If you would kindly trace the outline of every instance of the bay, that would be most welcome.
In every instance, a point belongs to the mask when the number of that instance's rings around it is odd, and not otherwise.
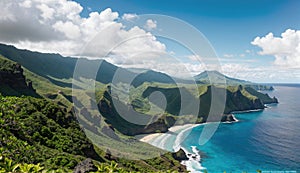
[[[292,171],[290,172],[300,171],[300,109],[299,105],[300,101],[300,85],[283,85],[279,86],[275,86],[275,90],[267,94],[278,97],[280,104],[275,104],[269,105],[264,111],[234,114],[239,121],[236,123],[222,123],[211,139],[205,145],[199,145],[199,139],[203,126],[198,126],[192,129],[185,141],[180,145],[190,152],[193,152],[191,147],[194,146],[201,151],[201,165],[209,172],[240,172],[244,171],[249,172],[256,172],[257,170],[268,171]]]

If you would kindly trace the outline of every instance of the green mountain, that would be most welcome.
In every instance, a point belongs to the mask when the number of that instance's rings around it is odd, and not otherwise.
[[[229,86],[233,86],[242,85],[251,87],[257,90],[273,90],[274,88],[270,85],[257,84],[249,81],[232,78],[225,75],[217,71],[205,71],[195,76],[194,77],[196,81],[207,84],[212,84],[210,83],[217,84],[225,84]]]
[[[186,85],[185,87],[179,88],[175,85],[163,85],[155,83],[146,83],[136,88],[131,90],[131,103],[123,103],[117,104],[123,106],[122,111],[118,111],[127,114],[133,114],[131,107],[137,111],[145,114],[150,117],[148,118],[150,125],[156,125],[156,129],[152,127],[148,125],[140,130],[130,133],[126,132],[122,129],[139,129],[131,124],[124,125],[120,131],[129,135],[139,133],[144,133],[155,132],[155,130],[159,130],[163,132],[169,127],[174,125],[175,121],[180,121],[186,123],[191,123],[198,122],[196,123],[211,121],[220,121],[225,114],[229,114],[236,111],[243,111],[260,109],[264,109],[264,104],[273,103],[277,103],[278,101],[275,97],[271,98],[266,94],[262,94],[251,87],[245,86],[229,86],[225,88],[222,86],[199,85],[198,89],[199,91],[197,96],[190,90],[190,86]],[[113,101],[122,102],[117,98],[109,94],[111,92],[106,91],[100,99],[99,108],[104,116],[108,111],[107,118],[115,120],[111,120],[107,123],[122,121],[121,117],[117,112],[112,104]],[[226,97],[226,101],[224,107],[224,111],[217,115],[212,119],[208,120],[207,117],[211,111],[212,89],[214,94],[221,97]],[[163,93],[167,103],[166,105],[160,103],[160,98],[157,100],[152,100],[148,97],[155,92]],[[156,110],[165,109],[165,114],[159,115],[149,113],[150,105],[151,103],[153,107],[157,106]],[[160,124],[151,124],[151,121],[160,117]],[[224,104],[221,99],[217,99],[213,104],[220,105]],[[197,103],[199,104],[199,110],[193,111],[193,105]],[[198,113],[194,119],[188,120],[183,120],[191,118],[187,115],[194,115]],[[184,104],[184,108],[180,107]],[[120,92],[119,98],[122,94]],[[113,118],[119,119],[117,121]],[[116,127],[113,123],[112,126]],[[116,128],[120,128],[120,125]],[[185,116],[178,116],[183,115]]]
[[[241,80],[233,78],[227,77],[229,76],[224,75],[217,71],[205,71],[193,77],[198,81],[202,81],[208,83],[210,81],[217,83],[220,83],[225,82],[229,85],[234,84],[247,84],[251,83],[249,81]]]
[[[7,86],[5,88],[1,88],[0,99],[0,172],[21,172],[25,171],[32,172],[50,171],[57,172],[71,172],[74,167],[87,158],[92,158],[92,165],[97,165],[100,172],[114,171],[121,172],[157,172],[170,170],[185,171],[185,169],[176,158],[178,159],[182,153],[168,153],[161,155],[163,151],[144,143],[131,139],[136,148],[127,151],[133,154],[146,154],[137,152],[144,151],[148,151],[157,155],[153,159],[149,159],[134,161],[116,157],[110,154],[107,149],[95,144],[85,135],[89,133],[90,128],[83,129],[78,123],[79,119],[75,115],[73,109],[68,109],[68,106],[55,99],[43,98],[35,93],[34,89],[26,83],[27,80],[20,65],[1,56],[0,63],[2,64],[0,72],[1,76],[1,86]],[[125,142],[131,138],[120,135],[120,142],[110,141],[110,135],[104,132],[106,127],[100,128],[95,131],[98,135],[96,137],[101,141],[105,141],[108,146],[123,147],[126,152]],[[43,83],[50,82],[39,76],[28,71],[30,78],[37,78],[36,82],[43,86],[49,85]],[[51,87],[59,87],[53,83]],[[24,88],[29,91],[31,92],[24,92]],[[84,121],[89,124],[89,119]],[[11,86],[11,90],[7,88]]]
[[[2,157],[12,159],[14,163],[30,163],[35,164],[40,163],[44,167],[51,170],[55,170],[61,172],[70,172],[78,163],[86,158],[92,158],[94,163],[105,166],[111,164],[112,161],[118,163],[120,169],[127,172],[131,171],[152,172],[167,170],[179,170],[184,171],[184,168],[180,165],[178,161],[174,159],[172,154],[168,153],[156,158],[146,160],[134,161],[114,157],[103,151],[103,149],[93,145],[79,126],[74,115],[55,103],[42,99],[27,97],[6,97],[0,96],[0,103],[1,107],[0,112],[1,117],[0,126],[0,136],[1,140],[0,147],[0,171],[4,165],[1,162]],[[139,147],[144,147],[145,151],[159,152],[159,150],[146,144],[141,143]],[[156,164],[157,161],[161,164]]]
[[[72,87],[70,80],[68,83],[66,80],[73,78],[73,74],[78,60],[77,58],[68,57],[64,57],[58,54],[54,54],[34,52],[28,50],[24,50],[18,49],[13,46],[3,45],[5,44],[0,44],[0,54],[9,59],[20,64],[31,72],[40,76],[48,80],[58,86],[63,87]],[[150,70],[145,71],[142,73],[135,73],[130,70],[118,67],[104,60],[90,60],[82,58],[80,60],[81,67],[89,69],[95,68],[100,64],[98,72],[97,70],[96,80],[101,83],[106,84],[111,83],[114,76],[117,70],[119,75],[130,77],[135,75],[135,79],[132,83],[132,85],[136,86],[140,85],[145,82],[174,83],[173,79],[169,76],[163,73],[158,72]],[[89,72],[82,70],[80,76],[87,78],[95,78],[92,76],[90,76]],[[126,78],[120,78],[121,82],[126,82]]]
[[[21,65],[25,68],[34,73],[48,80],[58,86],[63,87],[71,87],[71,82],[66,82],[67,79],[73,78],[74,70],[78,61],[77,58],[68,57],[64,57],[58,54],[54,54],[34,52],[27,50],[23,50],[10,46],[4,44],[0,44],[0,54],[13,61]],[[178,83],[191,84],[192,81],[170,76],[169,75],[151,70],[139,69],[126,69],[118,67],[104,60],[89,60],[82,58],[79,60],[83,67],[92,68],[97,67],[97,65],[101,64],[97,73],[96,78],[97,81],[106,84],[111,83],[116,71],[118,71],[118,74],[129,77],[134,76],[135,78],[132,84],[136,87],[146,82],[154,82],[170,84]],[[208,84],[212,81],[217,84],[218,83],[224,83],[224,78],[227,85],[247,85],[252,87],[257,90],[272,90],[273,86],[257,84],[248,81],[242,80],[237,79],[226,76],[216,71],[205,71],[194,77],[197,83]],[[81,71],[81,75],[86,78],[92,78],[88,72],[89,71]],[[124,80],[120,82],[126,82],[125,78]]]
[[[264,108],[264,104],[278,102],[276,98],[272,98],[257,91],[248,83],[241,85],[241,81],[226,77],[234,86],[226,86],[203,84],[205,75],[199,75],[198,93],[194,91],[192,85],[186,80],[182,79],[182,86],[177,86],[171,77],[163,73],[150,70],[138,73],[118,67],[103,60],[96,60],[80,59],[84,69],[92,69],[101,64],[96,77],[95,85],[96,91],[90,89],[93,76],[86,70],[80,72],[80,77],[72,74],[79,59],[68,57],[64,57],[58,54],[48,54],[18,49],[12,46],[0,44],[0,135],[1,139],[0,146],[0,166],[11,161],[15,163],[26,163],[41,164],[44,168],[56,170],[63,169],[63,172],[69,172],[80,162],[88,158],[92,159],[93,164],[103,167],[117,167],[114,162],[118,163],[118,171],[129,171],[152,172],[176,170],[180,172],[186,171],[180,163],[181,158],[185,158],[183,152],[160,154],[164,151],[133,138],[136,135],[160,132],[167,132],[169,127],[189,123],[199,123],[211,121],[233,120],[226,115],[234,111],[240,111]],[[226,93],[227,100],[224,111],[211,119],[207,118],[210,108],[210,104],[212,97],[212,89],[217,93]],[[115,156],[114,151],[118,151],[118,156],[130,155],[134,157],[140,157],[151,154],[155,156],[151,159],[146,158],[134,161]],[[120,112],[142,121],[142,125],[138,125],[128,121]],[[150,99],[152,93],[161,93],[165,98],[165,106],[161,99]],[[199,113],[195,114],[190,108],[196,103],[200,103]],[[111,83],[117,71],[121,75],[119,83]],[[183,94],[189,99],[185,107],[181,108]],[[126,77],[135,77],[131,84],[127,84]],[[215,72],[217,80],[222,75]],[[95,110],[91,109],[92,105],[96,105]],[[72,89],[72,79],[75,85]],[[96,100],[91,99],[96,95]]]

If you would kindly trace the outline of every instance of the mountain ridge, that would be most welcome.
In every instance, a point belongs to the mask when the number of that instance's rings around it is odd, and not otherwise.
[[[18,80],[21,74],[21,85],[28,86],[25,80],[30,79],[34,88],[42,98],[34,98],[29,96],[13,97],[0,96],[0,101],[5,106],[0,108],[0,116],[6,120],[0,122],[0,126],[5,127],[0,134],[10,139],[0,143],[0,152],[4,148],[9,154],[3,156],[14,159],[17,151],[22,154],[28,154],[29,160],[18,158],[20,162],[38,163],[58,169],[58,165],[70,169],[74,168],[79,161],[86,157],[91,157],[96,162],[111,163],[115,161],[119,163],[121,167],[128,171],[156,172],[160,170],[176,170],[182,172],[187,171],[176,158],[182,158],[169,153],[151,159],[132,162],[111,154],[112,151],[125,148],[124,154],[119,152],[117,154],[143,155],[147,153],[161,153],[161,150],[132,138],[133,135],[161,132],[167,132],[169,127],[175,125],[182,125],[186,123],[206,123],[210,105],[212,85],[205,84],[197,85],[200,95],[193,93],[188,84],[180,88],[173,82],[171,77],[161,72],[149,71],[138,75],[134,80],[128,93],[126,88],[127,84],[111,84],[117,70],[123,75],[137,75],[128,70],[118,67],[106,61],[81,59],[87,69],[93,68],[97,65],[96,62],[101,64],[95,83],[96,90],[83,90],[90,86],[92,76],[86,71],[82,71],[83,79],[72,74],[78,59],[65,57],[58,54],[46,54],[24,50],[20,50],[11,46],[0,45],[0,53],[7,59],[8,65],[0,67],[4,70],[13,71],[17,70],[17,76],[11,76],[11,81]],[[244,86],[227,86],[229,87],[216,89],[227,92],[230,102],[226,103],[228,108],[224,110],[225,114],[235,111],[262,108],[265,101],[278,102],[267,95],[260,94],[252,88],[248,89]],[[200,99],[200,114],[179,116],[181,97],[179,89],[191,98]],[[120,116],[114,106],[115,101],[121,105],[122,111],[131,115],[133,110],[142,113],[148,122],[145,126],[129,123]],[[160,104],[155,104],[155,100],[149,100],[148,96],[157,91],[165,95],[166,99],[166,109],[162,114],[152,113],[147,113],[152,105],[156,110],[161,109]],[[233,117],[220,115],[214,115],[214,119],[208,121],[233,121]],[[94,113],[88,109],[94,103],[100,112]],[[95,138],[105,144],[99,145],[88,140]],[[121,98],[125,98],[124,94],[129,94],[131,100],[123,102]],[[71,145],[74,140],[85,145],[73,145],[69,147],[64,147]],[[25,153],[28,148],[40,154]],[[111,87],[117,90],[116,95],[111,94]],[[81,91],[79,95],[73,95],[72,90]],[[74,76],[76,88],[72,88],[72,80]],[[51,156],[52,153],[63,153],[57,157]],[[190,114],[189,109],[185,108],[186,114]],[[126,145],[129,141],[133,148]],[[7,77],[0,82],[7,82]],[[190,99],[190,104],[197,103]],[[76,131],[76,136],[69,134]],[[95,102],[92,98],[94,94],[96,98]],[[87,102],[81,97],[87,97]],[[7,122],[14,126],[7,126]],[[65,140],[70,142],[64,145]],[[126,82],[126,78],[120,80]],[[79,121],[82,126],[79,129]],[[110,146],[108,150],[105,145]],[[16,149],[21,146],[20,150]],[[29,124],[37,124],[32,126]]]
[[[224,84],[229,86],[234,85],[245,85],[253,88],[257,90],[270,90],[270,91],[274,90],[273,86],[268,84],[262,84],[254,83],[250,81],[234,78],[223,74],[218,71],[214,70],[210,71],[204,71],[199,74],[194,76],[195,80],[203,83],[210,84],[208,83],[215,84],[219,84],[224,85]]]
[[[114,170],[120,170],[127,172],[137,171],[144,172],[157,172],[157,170],[165,170],[186,172],[186,170],[175,157],[181,153],[166,153],[161,156],[146,160],[135,161],[134,163],[130,160],[113,156],[103,148],[96,145],[88,138],[84,130],[80,125],[73,109],[68,110],[66,105],[55,101],[50,98],[44,98],[37,95],[33,97],[29,94],[22,92],[24,88],[34,91],[26,82],[26,76],[24,76],[22,66],[1,56],[0,59],[0,86],[4,84],[13,88],[15,92],[7,94],[7,88],[0,88],[0,146],[0,171],[11,172],[2,166],[8,161],[12,164],[26,166],[30,169],[33,164],[37,164],[41,169],[53,172],[72,172],[72,169],[83,160],[87,158],[92,158],[92,164],[106,166],[111,164],[115,165]],[[161,150],[147,144],[133,140],[137,146],[153,152],[161,152]],[[105,133],[101,133],[102,139],[105,139]],[[156,164],[157,159],[161,164]],[[60,90],[58,94],[64,94]],[[36,82],[41,84],[41,80]],[[118,166],[115,162],[119,163]]]
[[[42,53],[34,51],[23,49],[19,49],[13,46],[0,43],[0,53],[7,58],[20,64],[29,70],[43,77],[60,86],[71,85],[67,83],[61,82],[54,79],[69,79],[73,77],[74,70],[77,62],[78,62],[78,58],[70,57],[65,57],[59,54],[55,53]],[[98,72],[96,76],[96,80],[102,83],[106,84],[111,83],[114,76],[117,70],[120,70],[119,74],[131,76],[137,76],[133,83],[134,86],[138,86],[145,82],[149,82],[170,83],[172,84],[176,82],[190,84],[194,83],[194,81],[188,80],[181,78],[171,76],[165,73],[156,71],[149,69],[143,69],[142,73],[138,70],[133,70],[120,67],[110,63],[103,59],[91,60],[85,58],[81,58],[80,61],[84,66],[94,66],[97,64],[101,64]],[[225,75],[217,71],[210,71],[207,73],[205,71],[195,76],[194,76],[196,83],[210,84],[211,82],[216,83],[222,83],[223,85],[226,80],[227,85],[239,85],[239,84],[252,86],[256,89],[267,90],[271,90],[274,88],[271,86],[257,84],[244,80],[232,78]],[[89,75],[84,73],[81,75]]]

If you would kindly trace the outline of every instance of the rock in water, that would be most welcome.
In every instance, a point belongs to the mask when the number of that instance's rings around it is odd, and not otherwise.
[[[222,116],[221,121],[222,122],[235,122],[236,121],[233,115],[234,114],[226,114]]]
[[[186,155],[186,154],[182,148],[180,148],[180,150],[174,153],[172,153],[172,155],[175,159],[179,161],[188,160],[189,159]]]
[[[90,158],[88,158],[84,160],[77,165],[74,169],[74,173],[84,173],[97,171],[97,167],[95,166]]]

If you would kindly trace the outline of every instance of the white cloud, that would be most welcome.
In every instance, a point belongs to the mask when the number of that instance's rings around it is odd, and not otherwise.
[[[231,58],[235,56],[232,54],[224,54],[223,56],[226,58]]]
[[[47,19],[52,19],[55,12],[55,11],[52,7],[51,9],[48,5],[42,4],[40,4],[35,7],[40,10],[42,13],[42,15],[41,13],[42,18]],[[24,5],[23,3],[22,5]],[[29,6],[28,8],[30,8]]]
[[[105,55],[104,53],[121,43],[123,44],[116,47],[111,53],[120,57],[142,52],[165,52],[166,46],[157,40],[155,36],[139,27],[125,28],[123,24],[118,22],[119,16],[119,12],[114,12],[109,8],[99,12],[93,12],[89,13],[88,17],[81,17],[80,14],[84,8],[80,4],[74,1],[64,0],[56,1],[58,0],[2,0],[0,3],[0,42],[8,44],[12,44],[19,48],[29,49],[35,51],[60,53],[64,55],[80,55],[84,46],[92,40],[96,43],[93,45],[97,46],[97,51],[92,52],[93,56],[100,57]],[[122,17],[129,19],[136,17],[134,14],[126,14]],[[97,40],[93,39],[99,33],[103,37]]]
[[[109,60],[118,65],[125,67],[131,67],[148,68],[164,72],[176,76],[194,75],[206,69],[211,70],[215,69],[220,70],[219,66],[212,64],[207,65],[196,63],[199,57],[195,56],[184,57],[189,61],[183,61],[169,57],[174,53],[167,53],[165,45],[157,40],[155,36],[149,32],[157,27],[157,22],[149,18],[145,25],[141,27],[136,26],[129,28],[125,28],[123,24],[117,21],[120,17],[119,13],[115,12],[108,8],[100,12],[90,12],[88,17],[81,17],[80,14],[84,8],[78,3],[73,1],[63,0],[0,0],[0,42],[14,45],[19,48],[28,49],[43,52],[53,52],[60,53],[64,55],[78,55],[82,53],[82,48],[92,40],[94,46],[84,54],[99,57],[105,56],[108,50],[111,50]],[[261,38],[257,38],[251,43],[262,48],[260,54],[274,55],[276,58],[275,64],[283,66],[296,67],[300,66],[299,58],[300,52],[299,39],[300,41],[299,31],[288,30],[279,38],[271,34]],[[279,70],[273,66],[267,67],[256,67],[254,68],[238,62],[234,65],[234,61],[227,61],[222,66],[223,72],[231,76],[246,79],[254,80],[264,82],[267,76],[273,79],[290,79],[291,74],[295,74],[299,78],[300,71],[290,71],[283,69]],[[124,14],[121,19],[128,20],[132,20],[138,16],[135,14]],[[94,36],[99,33],[98,37]]]
[[[246,56],[246,55],[242,53],[243,54],[224,54],[223,57],[225,58],[229,58],[227,59],[231,58],[229,59],[234,58],[238,58],[238,57],[242,58]]]
[[[137,14],[125,13],[124,15],[123,13],[122,19],[128,21],[132,21],[138,18],[138,15]]]
[[[151,19],[148,19],[146,22],[145,27],[144,25],[145,29],[149,30],[149,31],[157,28],[157,22]]]
[[[294,70],[279,68],[275,66],[271,65],[267,66],[268,65],[258,66],[251,66],[251,64],[229,63],[225,63],[220,66],[222,66],[222,70],[221,72],[231,77],[246,80],[253,82],[259,82],[261,83],[272,82],[276,83],[281,82],[296,82],[300,80],[300,70]]]
[[[72,39],[76,39],[80,37],[81,36],[79,27],[70,21],[65,22],[59,21],[53,25],[53,27],[54,29],[63,33],[64,33],[67,38]]]
[[[250,50],[246,50],[245,52],[249,54],[253,51]]]
[[[0,14],[0,20],[3,21],[13,21],[17,20],[15,19],[15,15],[12,13],[11,12],[11,6],[15,5],[11,2],[7,0],[4,0],[0,2],[1,7]]]
[[[198,55],[190,55],[186,57],[188,57],[188,59],[190,59],[192,61],[199,61],[200,60],[200,56]]]
[[[121,66],[127,68],[132,68],[151,69],[157,71],[159,71],[178,78],[182,78],[187,79],[199,74],[200,71],[203,71],[204,67],[202,64],[197,64],[185,63],[173,61],[168,62],[150,61],[145,61],[144,63],[128,64],[130,65],[125,64]]]
[[[26,0],[19,4],[20,6],[26,8],[30,8],[32,3],[31,2],[30,0]]]
[[[261,55],[271,55],[275,57],[275,59],[274,64],[285,68],[300,68],[300,31],[298,30],[294,30],[288,29],[283,33],[282,32],[281,37],[275,37],[272,32],[263,37],[256,37],[251,43],[261,48],[263,50],[258,53]]]

